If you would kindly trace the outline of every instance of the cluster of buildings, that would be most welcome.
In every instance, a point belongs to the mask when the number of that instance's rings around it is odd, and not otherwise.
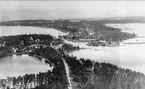
[[[96,33],[93,31],[94,30],[88,27],[86,27],[84,28],[82,27],[78,29],[77,32],[73,33],[71,33],[66,37],[69,39],[88,39],[94,35]]]

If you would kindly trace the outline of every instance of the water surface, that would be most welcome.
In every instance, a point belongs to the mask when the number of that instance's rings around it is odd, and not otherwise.
[[[0,78],[5,78],[9,76],[9,77],[12,76],[10,77],[17,76],[15,77],[22,75],[35,73],[34,74],[41,72],[47,72],[45,71],[50,70],[53,68],[48,64],[44,63],[44,61],[41,61],[38,59],[37,58],[26,55],[19,56],[17,55],[12,55],[14,56],[9,56],[1,58],[0,61]]]
[[[58,37],[60,35],[66,35],[67,33],[62,32],[58,30],[51,28],[43,28],[39,27],[25,26],[0,26],[0,36],[4,36],[15,35],[30,34],[49,34],[55,37]]]

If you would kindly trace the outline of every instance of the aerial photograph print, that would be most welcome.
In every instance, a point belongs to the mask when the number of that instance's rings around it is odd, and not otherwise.
[[[101,0],[96,1],[78,0],[54,0],[56,1],[48,0],[25,0],[13,0],[5,0],[7,1],[2,0],[0,3],[0,89],[145,89],[145,1],[125,0],[111,0],[109,1],[105,0],[101,1]]]

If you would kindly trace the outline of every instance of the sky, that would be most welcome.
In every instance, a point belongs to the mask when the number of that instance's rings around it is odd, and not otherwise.
[[[145,16],[145,1],[117,1],[113,0],[115,1],[0,1],[0,20],[9,20],[28,19],[64,19],[81,18],[101,18],[116,17],[120,17],[139,16]]]

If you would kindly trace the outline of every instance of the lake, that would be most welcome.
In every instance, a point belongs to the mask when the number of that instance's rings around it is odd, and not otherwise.
[[[105,62],[111,63],[120,66],[118,67],[133,69],[131,70],[141,72],[145,74],[145,57],[144,53],[145,47],[145,24],[135,23],[130,23],[126,24],[106,24],[106,26],[117,28],[121,28],[123,32],[133,33],[137,34],[137,37],[132,39],[130,39],[126,40],[120,43],[123,45],[116,47],[99,47],[98,46],[98,50],[93,50],[97,48],[97,47],[91,47],[91,49],[84,49],[77,51],[76,51],[69,53],[69,55],[73,55],[78,57],[79,58],[83,58],[90,59],[94,61]]]
[[[0,26],[0,36],[16,35],[21,34],[49,34],[55,37],[58,37],[60,35],[66,35],[67,33],[62,32],[58,30],[51,28],[42,28],[38,27],[26,26]]]
[[[54,69],[48,64],[44,63],[44,61],[41,61],[38,59],[37,58],[26,55],[19,56],[17,55],[12,55],[14,56],[9,56],[1,58],[0,61],[0,78],[5,78],[9,76],[10,77],[14,77],[14,76],[16,77],[21,75],[25,75],[26,73],[29,74],[33,73],[36,74],[40,72],[46,72],[48,70]]]

